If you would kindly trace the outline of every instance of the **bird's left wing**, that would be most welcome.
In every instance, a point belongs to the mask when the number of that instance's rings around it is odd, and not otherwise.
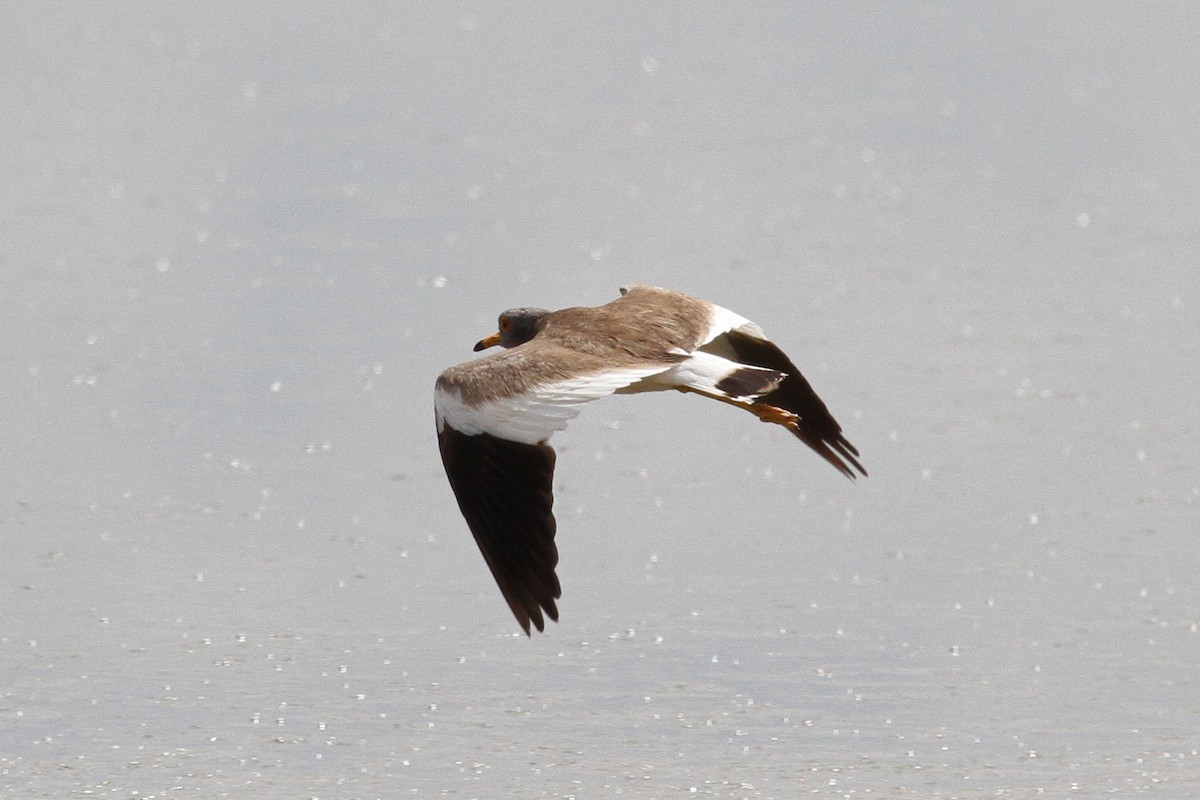
[[[435,393],[435,409],[441,457],[458,505],[510,609],[528,635],[531,625],[544,631],[544,615],[557,620],[556,601],[562,594],[555,570],[558,558],[555,542],[556,523],[552,510],[552,482],[556,456],[546,441],[579,413],[582,405],[658,372],[669,366],[644,366],[555,375],[545,368],[546,361],[531,362],[523,347],[451,368],[439,377]]]

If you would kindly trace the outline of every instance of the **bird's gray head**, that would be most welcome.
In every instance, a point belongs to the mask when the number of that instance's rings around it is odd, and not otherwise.
[[[545,309],[524,307],[506,310],[500,314],[498,322],[499,331],[478,342],[474,347],[474,351],[480,351],[496,345],[506,348],[515,347],[531,340],[537,333],[540,321],[551,312]]]

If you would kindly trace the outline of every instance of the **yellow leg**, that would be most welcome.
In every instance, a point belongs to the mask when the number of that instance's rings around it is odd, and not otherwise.
[[[687,387],[677,387],[682,393],[696,393],[709,398],[723,402],[756,415],[762,422],[779,424],[790,429],[796,429],[799,419],[798,415],[780,408],[771,405],[746,403],[722,396]]]
[[[779,424],[789,428],[795,428],[798,423],[799,418],[796,414],[774,406],[766,405],[751,406],[747,409],[754,413],[764,422]]]

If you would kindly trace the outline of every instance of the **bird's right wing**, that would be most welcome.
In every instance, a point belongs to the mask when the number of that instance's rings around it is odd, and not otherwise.
[[[787,426],[800,439],[825,460],[849,478],[855,478],[855,471],[865,476],[867,472],[860,463],[858,450],[846,438],[840,426],[802,373],[781,349],[771,341],[743,327],[732,329],[716,338],[703,348],[731,354],[739,363],[774,370],[786,376],[774,390],[758,398],[755,404],[777,408],[795,415],[795,420]]]

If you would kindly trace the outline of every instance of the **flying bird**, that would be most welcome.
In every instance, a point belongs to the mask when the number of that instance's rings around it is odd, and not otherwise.
[[[556,454],[547,441],[580,412],[583,403],[612,394],[673,390],[698,394],[747,410],[763,421],[782,425],[848,478],[866,475],[857,451],[800,371],[754,322],[716,304],[667,289],[637,285],[621,288],[621,297],[603,306],[561,309],[515,308],[500,313],[498,331],[475,344],[475,352],[499,345],[501,352],[445,369],[437,379],[435,391],[436,426],[443,464],[460,509],[510,609],[528,636],[531,624],[543,632],[545,615],[557,622],[561,587],[555,571],[558,560],[552,486]]]

